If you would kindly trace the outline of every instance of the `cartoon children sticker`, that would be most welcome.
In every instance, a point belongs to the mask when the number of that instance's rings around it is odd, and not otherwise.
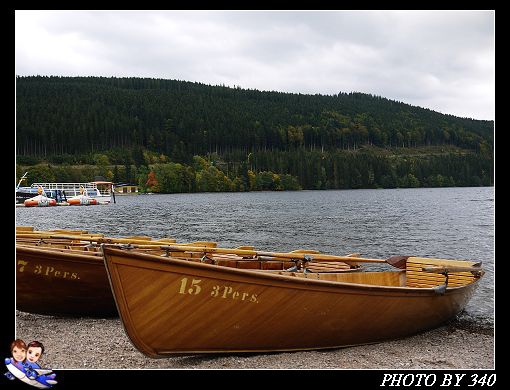
[[[55,380],[56,374],[51,370],[41,368],[38,362],[44,351],[44,345],[38,341],[32,341],[27,345],[20,339],[16,339],[11,344],[11,358],[6,358],[5,362],[8,372],[4,374],[8,379],[13,380],[17,378],[26,383],[39,388],[49,388],[58,382]]]

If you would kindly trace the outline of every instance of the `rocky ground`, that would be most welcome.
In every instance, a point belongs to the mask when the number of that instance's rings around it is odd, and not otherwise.
[[[119,318],[103,319],[54,317],[17,312],[16,319],[16,337],[27,341],[38,340],[44,344],[45,352],[41,360],[43,366],[55,369],[156,369],[370,369],[491,369],[495,368],[494,343],[494,329],[491,323],[476,322],[459,318],[439,328],[404,339],[369,345],[330,350],[278,353],[222,355],[197,355],[152,359],[137,351],[129,340]]]

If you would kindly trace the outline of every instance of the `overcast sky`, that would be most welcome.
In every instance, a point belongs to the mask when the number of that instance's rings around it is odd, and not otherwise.
[[[15,11],[15,59],[17,75],[103,76],[164,78],[199,82],[215,85],[239,86],[243,88],[313,94],[332,94],[355,91],[373,94],[453,115],[478,119],[494,119],[495,81],[494,11],[52,11]]]

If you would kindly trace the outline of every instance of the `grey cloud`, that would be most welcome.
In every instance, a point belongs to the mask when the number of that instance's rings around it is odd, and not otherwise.
[[[345,12],[335,11],[155,11],[146,12],[124,11],[38,11],[31,13],[33,37],[23,30],[24,13],[17,10],[17,19],[16,74],[55,74],[66,75],[66,71],[84,75],[160,77],[267,90],[330,94],[353,91],[367,92],[461,116],[489,119],[494,116],[494,13],[489,11],[398,11]],[[482,95],[486,104],[479,104]]]

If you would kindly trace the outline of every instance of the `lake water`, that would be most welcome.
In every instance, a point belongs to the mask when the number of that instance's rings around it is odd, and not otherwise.
[[[495,240],[494,187],[469,188],[391,189],[369,190],[345,190],[278,192],[220,193],[117,196],[115,204],[82,207],[16,208],[16,225],[29,225],[38,230],[59,229],[82,229],[111,236],[147,235],[154,238],[173,237],[179,242],[202,241],[216,241],[221,247],[236,247],[242,245],[253,245],[257,250],[288,251],[302,248],[319,250],[324,253],[339,255],[357,252],[364,257],[387,258],[393,255],[406,255],[482,261],[486,273],[464,314],[469,320],[494,322],[494,274]]]

